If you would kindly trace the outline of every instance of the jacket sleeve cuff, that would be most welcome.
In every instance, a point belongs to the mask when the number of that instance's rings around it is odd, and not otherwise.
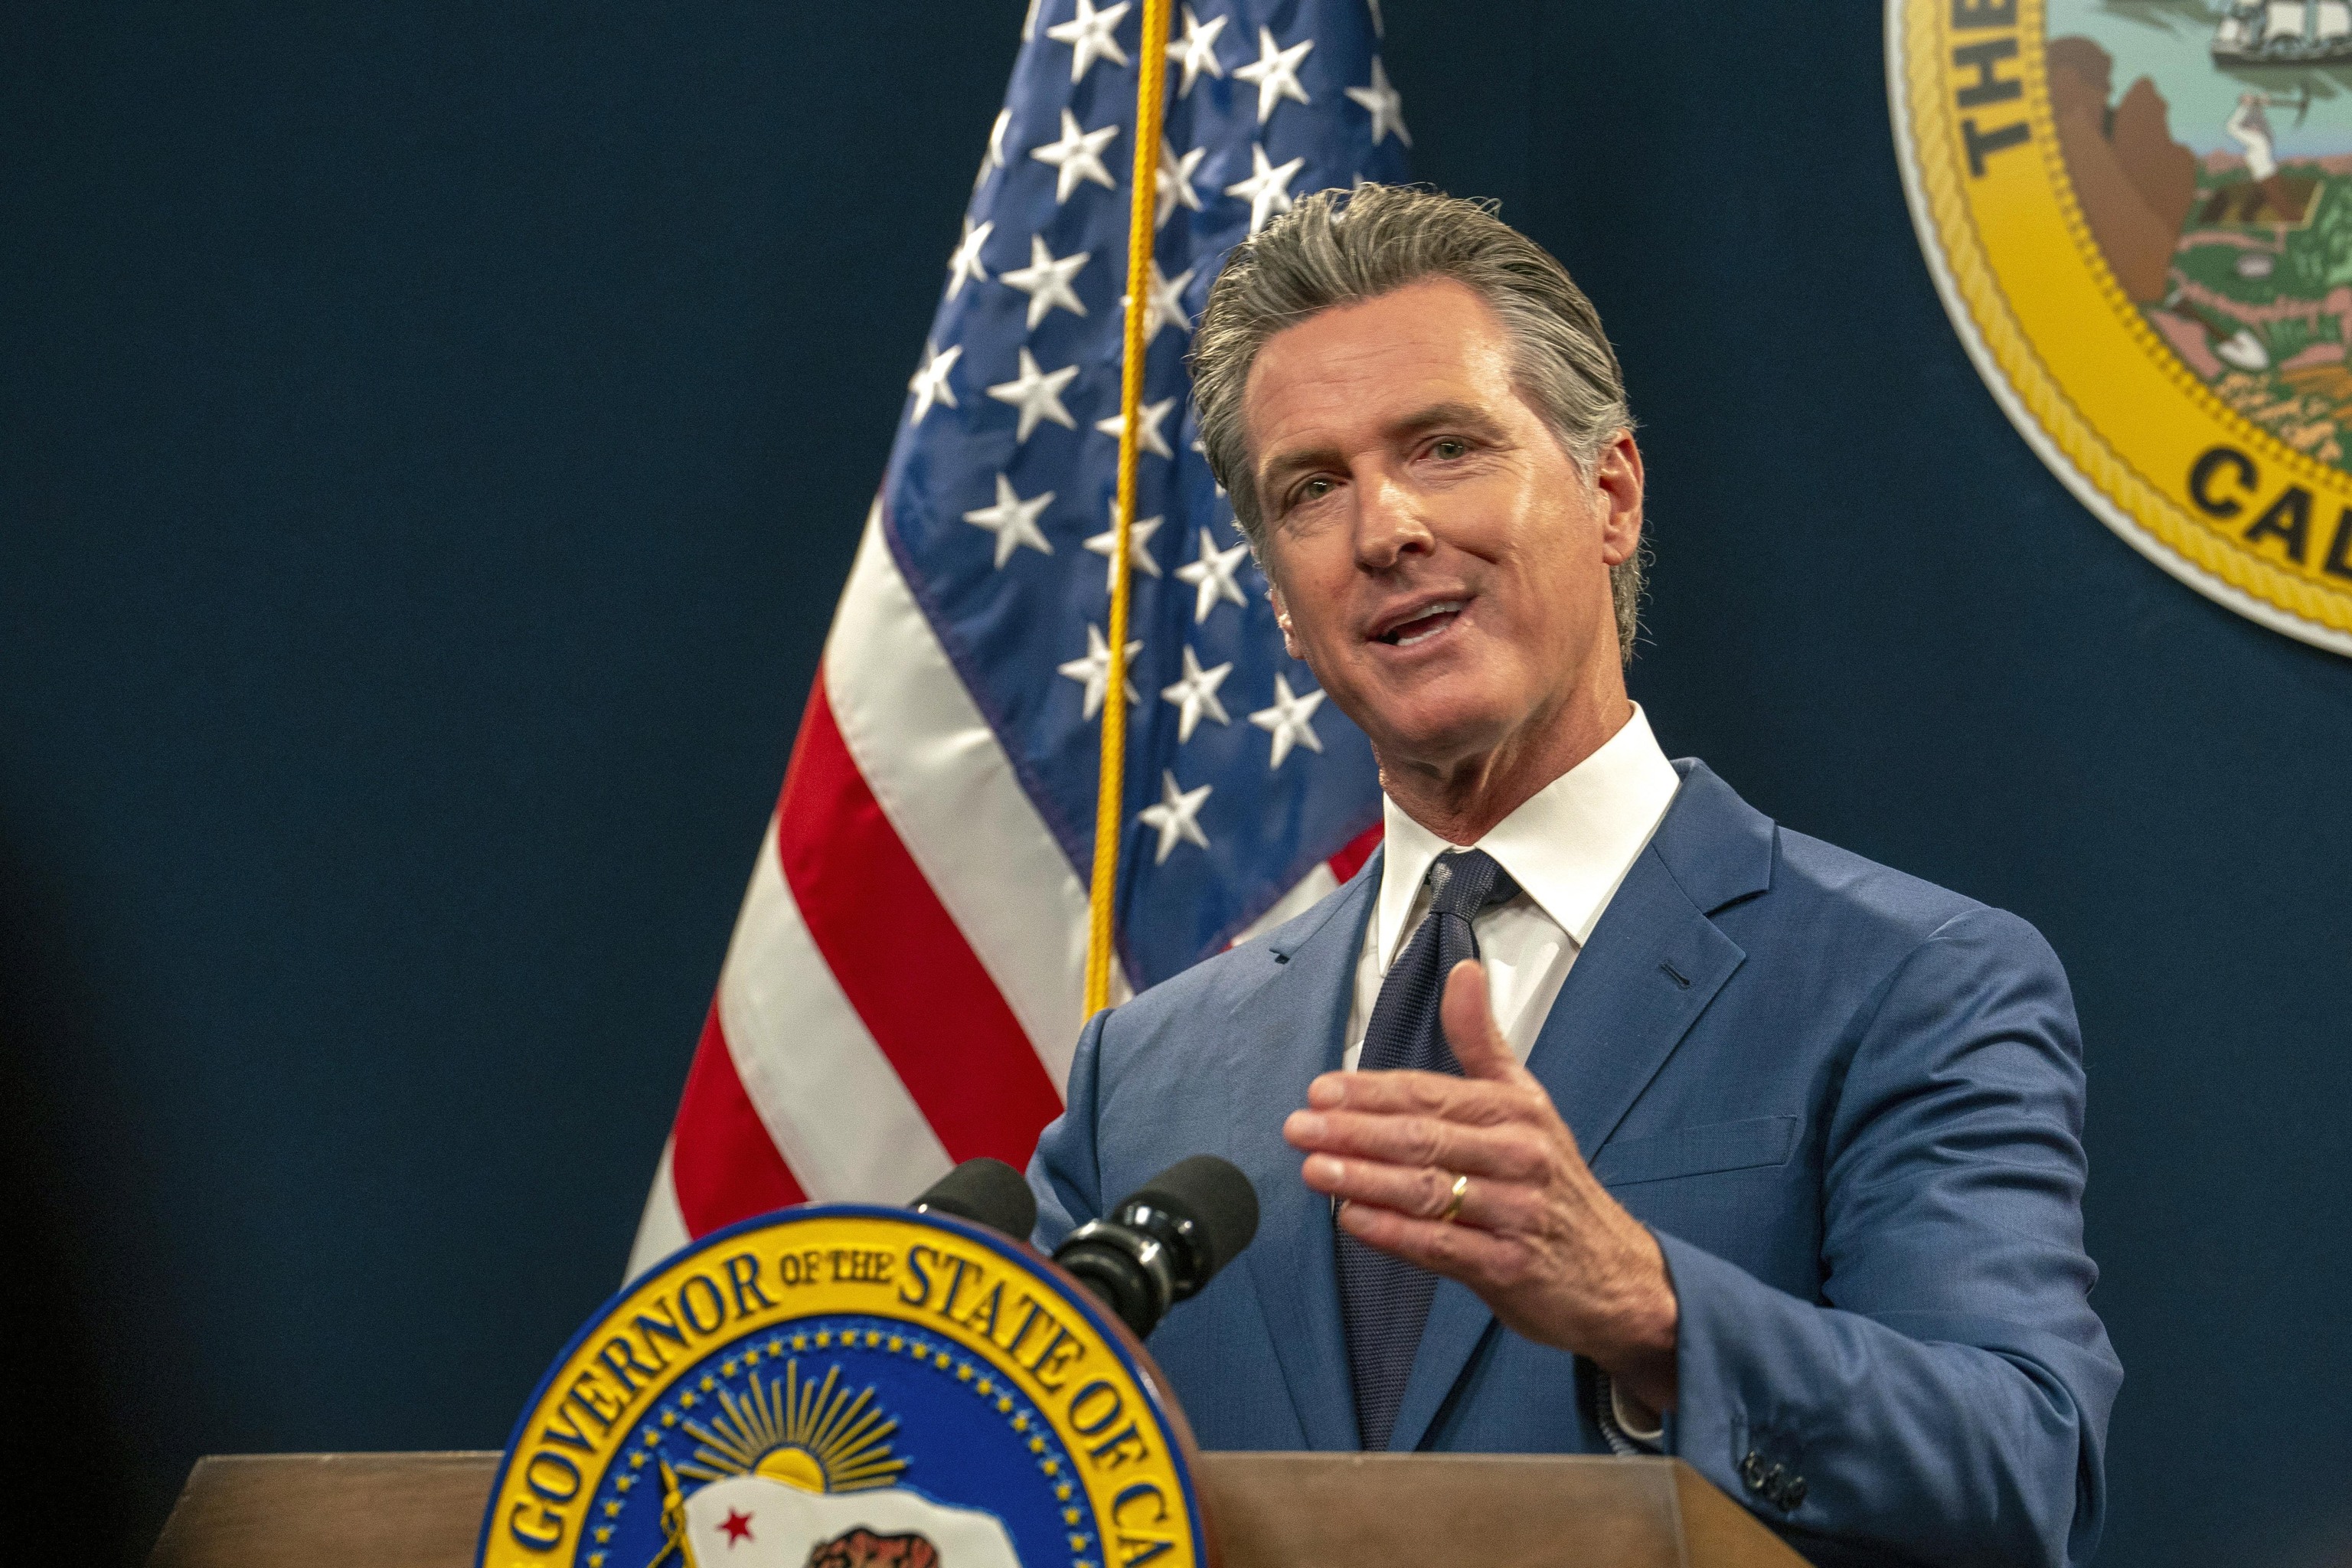
[[[1733,1363],[1741,1344],[1777,1314],[1777,1303],[1758,1299],[1780,1295],[1735,1266],[1670,1236],[1655,1232],[1678,1302],[1676,1409],[1665,1422],[1665,1451],[1684,1459],[1719,1489],[1774,1521],[1788,1520],[1801,1509],[1809,1484],[1776,1449],[1771,1412],[1748,1410],[1740,1396],[1739,1370]]]

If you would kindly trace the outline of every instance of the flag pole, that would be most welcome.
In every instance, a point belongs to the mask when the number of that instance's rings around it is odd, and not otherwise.
[[[1088,1016],[1108,1005],[1114,950],[1113,905],[1123,817],[1126,723],[1126,663],[1130,592],[1130,543],[1133,527],[1156,226],[1157,192],[1169,30],[1169,0],[1142,0],[1122,374],[1120,437],[1108,617],[1107,683],[1102,723],[1084,1007]]]

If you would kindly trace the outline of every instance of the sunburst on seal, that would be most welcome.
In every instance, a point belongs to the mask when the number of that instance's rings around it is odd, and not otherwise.
[[[706,1426],[690,1420],[684,1425],[699,1442],[693,1461],[677,1466],[677,1474],[704,1481],[752,1473],[812,1492],[856,1491],[891,1485],[907,1468],[907,1461],[893,1457],[887,1439],[899,1425],[877,1405],[871,1385],[854,1394],[839,1386],[840,1366],[830,1367],[820,1385],[812,1386],[799,1377],[797,1360],[787,1361],[784,1382],[764,1384],[756,1371],[750,1375],[748,1395],[740,1399],[722,1388],[718,1394],[725,1413]]]

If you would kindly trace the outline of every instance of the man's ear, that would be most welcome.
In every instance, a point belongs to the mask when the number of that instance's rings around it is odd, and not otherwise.
[[[1607,509],[1601,520],[1601,549],[1604,562],[1612,568],[1632,558],[1639,547],[1643,517],[1644,475],[1642,456],[1630,430],[1620,430],[1601,453],[1593,471],[1593,492]]]
[[[1281,631],[1286,653],[1294,659],[1304,660],[1305,656],[1295,631],[1283,593],[1268,570],[1265,574],[1268,596],[1276,616],[1277,626]]]

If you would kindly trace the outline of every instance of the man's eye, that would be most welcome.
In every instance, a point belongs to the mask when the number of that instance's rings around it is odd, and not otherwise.
[[[1301,502],[1316,500],[1329,493],[1333,488],[1330,479],[1324,478],[1315,478],[1305,480],[1295,492],[1295,501]]]
[[[1432,453],[1441,459],[1449,461],[1457,459],[1467,455],[1468,450],[1467,444],[1460,438],[1440,438],[1432,447]]]

